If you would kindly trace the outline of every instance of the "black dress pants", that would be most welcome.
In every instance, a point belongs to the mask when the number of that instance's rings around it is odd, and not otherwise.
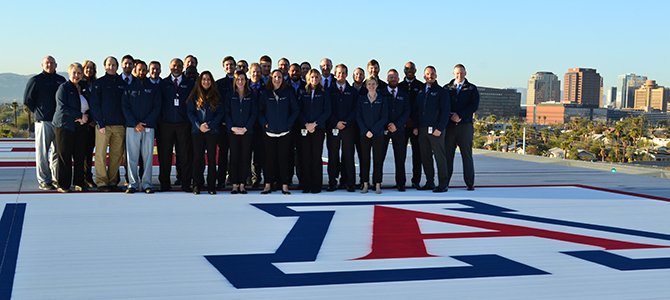
[[[174,123],[160,122],[159,125],[158,153],[159,157],[159,178],[161,189],[169,189],[171,185],[170,178],[172,163],[173,146],[176,150],[177,162],[177,169],[179,171],[182,189],[187,189],[191,187],[192,165],[192,157],[191,125],[188,123]]]

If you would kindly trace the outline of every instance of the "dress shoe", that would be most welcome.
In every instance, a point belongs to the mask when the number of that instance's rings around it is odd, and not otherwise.
[[[53,185],[49,183],[50,184],[44,183],[40,183],[42,184],[39,184],[38,188],[41,190],[52,190],[56,188]]]
[[[335,185],[329,185],[327,189],[326,190],[326,191],[331,192],[332,192],[337,190],[337,186]]]
[[[143,190],[145,191],[144,192],[147,194],[153,194],[154,192],[152,188],[147,188]]]
[[[231,194],[233,194],[234,195],[239,193],[239,190],[235,189],[233,189],[232,191],[231,189]]]
[[[217,194],[216,190],[208,190],[208,194],[212,195],[216,195]]]
[[[474,191],[475,190],[474,186],[467,186],[467,189],[465,190],[470,191]]]
[[[348,185],[346,189],[347,191],[348,192],[355,192],[355,186],[351,185],[349,187]]]
[[[131,187],[127,189],[126,189],[125,193],[128,194],[134,194],[136,191],[136,189],[132,187]]]
[[[192,190],[193,194],[195,195],[199,195],[200,193],[200,188],[198,187],[194,187]]]
[[[187,192],[187,193],[194,192],[194,188],[186,187],[182,187],[182,191]],[[199,189],[198,187],[198,191],[199,193]]]
[[[418,189],[420,190],[431,190],[435,189],[435,185],[433,184],[427,184],[422,187]]]
[[[268,189],[261,191],[261,194],[266,195],[266,194],[270,194],[272,191],[271,189]]]
[[[401,186],[397,186],[397,190],[400,192],[405,192],[406,190],[405,186],[403,185]]]
[[[240,189],[239,193],[245,195],[243,194],[248,194],[248,191],[245,189]]]
[[[417,183],[412,183],[411,187],[415,189],[419,190],[421,189],[419,184]]]
[[[321,188],[319,187],[315,187],[317,188],[312,188],[310,192],[313,194],[316,194],[321,193]]]
[[[432,192],[435,193],[442,193],[447,192],[448,188],[444,187],[438,187],[434,188]]]

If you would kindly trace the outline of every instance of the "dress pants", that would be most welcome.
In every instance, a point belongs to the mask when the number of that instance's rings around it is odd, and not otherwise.
[[[389,147],[388,146],[390,141],[392,141],[392,146],[394,155],[395,171],[395,182],[397,187],[404,187],[406,183],[405,165],[407,150],[407,139],[404,129],[400,129],[393,133],[389,132],[384,137],[384,145],[383,149],[385,150],[384,156],[385,158]]]
[[[100,133],[98,125],[96,128],[96,142],[95,157],[96,183],[99,187],[110,186],[117,186],[120,180],[119,175],[119,169],[121,164],[123,163],[125,151],[125,126],[121,125],[106,125],[104,134]],[[108,160],[106,159],[108,146],[109,148],[109,155]]]
[[[412,184],[419,186],[421,182],[422,168],[420,145],[418,136],[413,134],[413,128],[406,128],[406,136],[408,137],[412,150],[412,176],[411,180]]]
[[[325,134],[325,130],[321,128],[317,128],[313,133],[309,133],[305,136],[300,135],[299,141],[301,150],[300,165],[302,169],[301,173],[301,184],[304,189],[314,191],[321,190],[323,178],[323,169],[322,156]]]
[[[421,152],[422,165],[426,176],[426,185],[434,185],[435,169],[433,163],[433,157],[437,165],[438,178],[439,182],[438,188],[448,188],[447,175],[447,165],[445,141],[445,134],[444,132],[438,137],[428,133],[428,127],[422,127],[417,130],[419,130],[419,140]]]
[[[85,179],[86,183],[95,183],[93,176],[92,170],[93,166],[93,155],[95,147],[95,135],[96,129],[95,125],[90,125],[90,123],[85,126],[83,130],[83,138],[85,141],[85,158],[84,156]]]
[[[49,121],[39,121],[34,123],[35,129],[35,146],[36,168],[36,173],[38,184],[52,184],[52,181],[55,180],[57,163],[58,160],[55,142],[55,133],[53,124]]]
[[[457,125],[451,121],[446,130],[446,151],[448,164],[447,183],[450,181],[453,173],[453,164],[456,148],[458,145],[462,159],[464,181],[467,186],[474,186],[475,174],[472,150],[474,129],[472,123],[460,124]]]
[[[372,149],[373,180],[373,184],[381,183],[383,175],[383,163],[385,158],[384,139],[384,135],[374,136],[371,138],[361,135],[360,138],[361,147],[360,160],[360,178],[363,183],[368,182],[369,184],[370,174],[370,169],[371,159],[370,155]]]
[[[290,150],[292,137],[290,132],[282,137],[273,137],[267,136],[264,132],[265,148],[265,157],[266,159],[264,167],[265,183],[268,184],[276,183],[283,184],[288,184],[290,175],[290,167],[289,156],[291,152]]]
[[[203,188],[204,184],[205,152],[207,156],[207,187],[210,192],[216,189],[217,171],[216,156],[218,140],[219,138],[218,133],[209,133],[197,132],[192,134],[193,150],[193,171],[192,175],[193,181],[193,187]]]
[[[233,184],[246,184],[246,179],[250,176],[251,147],[253,140],[253,134],[236,135],[231,132],[228,132],[230,144],[230,182]]]
[[[252,155],[251,176],[250,181],[253,185],[254,183],[261,184],[264,171],[264,165],[266,160],[265,155],[266,150],[265,147],[265,134],[261,127],[257,125],[254,130],[252,137]]]
[[[181,158],[178,162],[177,169],[181,175],[181,179],[182,189],[190,189],[192,172],[192,155],[191,128],[190,123],[175,123],[159,122],[158,154],[159,158],[159,178],[161,189],[169,189],[171,185],[170,178],[173,154],[173,146],[176,150],[176,156]]]
[[[84,125],[75,124],[75,131],[70,131],[64,128],[55,127],[55,138],[58,155],[57,173],[56,178],[58,182],[58,186],[66,190],[69,189],[72,183],[77,186],[84,187],[84,173],[85,141],[84,137],[86,124]],[[74,178],[73,175],[73,160],[74,162]]]
[[[340,184],[349,187],[355,184],[354,144],[354,140],[358,133],[354,127],[346,127],[339,131],[337,136],[332,135],[332,129],[328,132],[326,132],[326,140],[328,152],[328,165],[327,169],[329,180],[328,182],[329,186],[337,185],[337,179],[340,175]]]
[[[226,180],[226,176],[228,175],[229,155],[229,148],[230,144],[229,137],[227,128],[224,124],[219,127],[219,131],[217,139],[218,152],[217,153],[217,180],[219,185],[225,186]]]

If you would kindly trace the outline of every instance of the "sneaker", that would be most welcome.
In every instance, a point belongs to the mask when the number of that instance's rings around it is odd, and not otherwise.
[[[56,188],[51,184],[44,183],[40,183],[38,187],[41,190],[52,190]]]

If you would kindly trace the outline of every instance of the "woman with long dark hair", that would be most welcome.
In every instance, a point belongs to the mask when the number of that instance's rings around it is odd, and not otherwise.
[[[220,95],[214,82],[212,74],[208,71],[204,71],[198,77],[194,88],[189,96],[187,107],[188,117],[191,123],[192,132],[193,154],[193,193],[197,195],[203,187],[204,183],[204,161],[205,151],[207,154],[207,185],[208,193],[212,195],[216,194],[216,158],[217,136],[221,121],[225,114]]]
[[[301,131],[299,136],[299,140],[302,163],[300,165],[302,168],[301,184],[303,188],[303,193],[320,193],[322,188],[323,167],[321,158],[323,150],[323,145],[325,137],[325,129],[326,121],[330,115],[331,111],[331,106],[328,94],[324,89],[321,83],[321,75],[318,70],[312,69],[306,74],[307,82],[304,90],[300,91],[298,98],[298,103],[300,107],[300,113],[298,119],[298,124]]]
[[[259,122],[265,133],[265,156],[266,160],[265,171],[265,185],[261,194],[269,194],[272,190],[272,184],[277,183],[282,184],[282,194],[290,194],[288,187],[290,172],[290,166],[289,159],[291,143],[291,130],[299,112],[299,108],[294,93],[283,79],[283,75],[280,70],[275,70],[271,72],[271,77],[267,84],[266,89],[261,93],[260,106]]]
[[[257,96],[251,91],[246,74],[240,70],[235,72],[233,82],[233,89],[226,95],[226,123],[229,130],[228,134],[230,149],[230,181],[232,184],[232,194],[246,194],[246,179],[250,176],[251,156],[251,148],[254,126],[258,115]]]
[[[68,192],[73,182],[75,191],[83,191],[87,190],[84,181],[84,159],[85,145],[84,140],[85,129],[88,125],[89,108],[88,101],[82,93],[80,82],[82,78],[83,69],[81,64],[77,63],[73,63],[68,68],[69,80],[60,85],[56,93],[56,108],[53,120],[53,124],[55,128],[55,138],[58,160],[56,177],[58,184],[57,190],[62,193]],[[74,179],[73,176],[73,160],[74,162]]]

